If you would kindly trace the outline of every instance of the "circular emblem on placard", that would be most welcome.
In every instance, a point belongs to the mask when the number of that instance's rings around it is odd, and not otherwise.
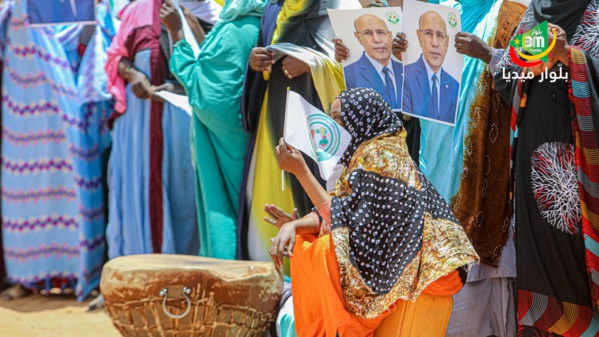
[[[399,15],[396,12],[390,11],[386,13],[386,17],[389,23],[394,24],[398,24],[400,21]]]
[[[458,23],[458,19],[455,13],[449,13],[448,18],[448,22],[450,26],[454,28],[456,27]]]
[[[308,118],[309,129],[311,140],[312,138],[313,149],[316,155],[318,161],[324,161],[329,159],[339,150],[341,134],[334,120],[330,119],[325,116],[317,115],[313,115]]]

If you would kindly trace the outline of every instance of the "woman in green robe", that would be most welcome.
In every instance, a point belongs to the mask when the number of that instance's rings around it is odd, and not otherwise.
[[[241,98],[248,57],[258,38],[260,19],[268,0],[228,0],[221,13],[219,22],[214,26],[201,45],[201,52],[196,59],[190,45],[183,37],[181,21],[175,7],[169,0],[164,3],[161,12],[161,17],[173,40],[173,53],[170,60],[170,70],[184,87],[193,108],[191,135],[191,145],[192,157],[196,178],[196,199],[200,232],[200,255],[225,259],[234,259],[236,254],[236,224],[239,195],[244,163],[249,137],[242,129],[241,112]]]

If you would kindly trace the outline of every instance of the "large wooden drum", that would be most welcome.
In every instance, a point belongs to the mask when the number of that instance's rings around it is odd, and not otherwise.
[[[105,301],[106,309],[114,324],[123,336],[159,336],[163,337],[222,336],[262,336],[274,320],[276,316],[283,285],[282,275],[272,263],[240,261],[231,261],[180,255],[149,254],[121,257],[110,261],[104,266],[100,287]]]

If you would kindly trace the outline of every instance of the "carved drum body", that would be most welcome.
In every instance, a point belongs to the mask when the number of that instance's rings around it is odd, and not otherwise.
[[[283,284],[282,274],[277,270],[273,263],[246,261],[231,261],[182,255],[150,254],[121,257],[110,261],[104,266],[100,288],[105,301],[106,309],[114,324],[123,336],[191,337],[200,336],[262,336],[276,317]]]

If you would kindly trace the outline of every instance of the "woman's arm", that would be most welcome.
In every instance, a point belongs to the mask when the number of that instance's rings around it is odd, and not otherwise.
[[[135,96],[141,99],[147,99],[151,98],[153,94],[153,90],[150,82],[146,75],[141,72],[135,68],[131,60],[125,57],[122,57],[118,64],[118,69],[117,69],[119,76],[127,82],[131,84],[131,89]]]
[[[196,41],[198,45],[201,45],[205,38],[206,34],[204,30],[201,26],[198,20],[188,9],[183,6],[181,6],[184,16]]]
[[[488,64],[490,63],[493,55],[493,48],[491,47],[485,42],[476,35],[464,32],[458,32],[455,37],[455,43],[454,45],[458,53],[479,59]]]
[[[194,105],[194,100],[200,95],[198,81],[199,73],[197,70],[199,62],[190,44],[185,40],[182,28],[182,22],[177,9],[170,0],[166,0],[162,5],[160,12],[161,21],[168,30],[173,42],[172,53],[169,62],[170,71],[181,85],[175,85],[166,83],[159,87],[155,88],[156,91],[163,90],[169,91],[180,94],[184,94],[187,92],[190,104]],[[162,101],[158,97],[154,100]]]
[[[289,257],[293,257],[293,250],[296,239],[296,235],[311,234],[318,235],[318,224],[314,221],[314,217],[310,214],[301,218],[285,224],[280,228],[279,232],[275,238],[271,239],[271,245],[270,254],[273,261],[279,269],[283,263],[283,257],[286,253]]]
[[[160,17],[162,22],[166,27],[170,34],[172,39],[172,43],[174,44],[180,40],[184,40],[184,34],[182,28],[181,18],[180,17],[177,9],[171,1],[167,0],[162,4],[160,11]]]
[[[173,44],[185,39],[181,18],[178,10],[170,0],[166,0],[162,5],[160,12],[161,21],[168,30],[171,36]],[[181,6],[184,17],[187,22],[192,33],[198,45],[202,43],[206,35],[204,31],[192,13],[185,7]]]
[[[301,184],[303,188],[308,195],[312,203],[318,208],[324,204],[328,200],[329,196],[324,188],[320,184],[314,176],[306,164],[300,151],[288,144],[287,145],[282,138],[279,141],[279,145],[275,148],[278,164],[281,169],[294,174]]]
[[[129,78],[128,69],[133,68],[133,64],[131,60],[125,57],[122,57],[118,64],[118,72],[119,76],[126,80],[128,83],[128,76]]]

